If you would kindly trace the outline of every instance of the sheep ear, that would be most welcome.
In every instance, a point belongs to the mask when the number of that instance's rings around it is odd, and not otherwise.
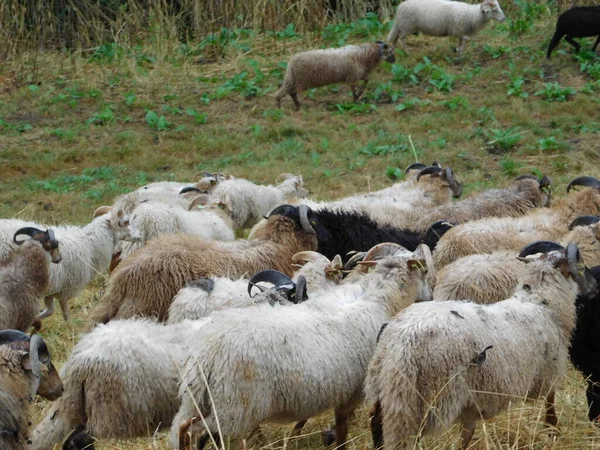
[[[485,13],[487,13],[491,12],[491,7],[486,3],[482,3],[481,7],[481,11]]]

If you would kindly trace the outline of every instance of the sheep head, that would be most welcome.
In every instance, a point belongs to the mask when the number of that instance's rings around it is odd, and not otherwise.
[[[421,170],[417,176],[417,183],[423,176],[428,175],[433,178],[438,178],[442,180],[445,186],[449,187],[452,192],[454,198],[459,198],[462,194],[462,186],[454,177],[452,169],[448,167],[443,169],[438,165],[436,166],[429,166]]]
[[[33,375],[37,380],[41,378],[39,386],[45,383],[41,393],[39,387],[37,392],[49,399],[54,399],[43,394],[48,394],[48,389],[52,388],[55,392],[56,398],[62,394],[63,387],[59,377],[54,369],[53,379],[44,380],[48,375],[43,371],[43,367],[48,369],[47,372],[50,372],[51,361],[50,360],[50,354],[44,340],[38,335],[30,336],[21,331],[15,330],[2,330],[0,333],[0,345],[7,345],[21,355],[21,362],[23,370],[27,373]]]
[[[132,224],[131,212],[121,208],[115,212],[111,206],[103,206],[96,209],[93,214],[93,219],[109,214],[108,222],[114,233],[117,240],[121,240],[129,242],[138,242],[142,240],[141,232]]]
[[[484,0],[480,6],[482,13],[487,21],[493,19],[501,22],[505,20],[505,16],[497,0]]]
[[[308,206],[304,205],[295,206],[289,205],[281,205],[272,210],[267,217],[267,225],[257,230],[256,237],[259,238],[259,235],[269,234],[270,224],[281,223],[283,218],[285,223],[293,224],[294,231],[299,232],[303,235],[307,235],[319,239],[320,235],[325,236],[326,232],[319,223],[316,215]]]
[[[375,43],[379,46],[380,58],[390,63],[394,63],[396,60],[394,53],[394,46],[390,44],[382,42],[383,41],[378,41]]]
[[[59,263],[62,258],[59,249],[59,243],[55,237],[54,231],[50,229],[43,231],[33,227],[25,227],[16,231],[13,238],[14,244],[21,245],[26,241],[19,241],[17,238],[18,235],[25,235],[30,236],[31,240],[39,242],[44,250],[50,254],[51,260],[54,263]]]
[[[297,283],[294,283],[292,279],[281,272],[272,269],[268,269],[256,273],[248,282],[248,294],[252,297],[252,287],[256,286],[263,292],[268,291],[268,289],[258,284],[260,282],[268,282],[274,285],[272,288],[275,292],[275,293],[282,294],[292,303],[297,304],[307,300],[308,296],[306,292],[306,279],[302,276],[299,277]],[[269,298],[270,303],[274,304],[276,302],[270,302],[271,298]]]

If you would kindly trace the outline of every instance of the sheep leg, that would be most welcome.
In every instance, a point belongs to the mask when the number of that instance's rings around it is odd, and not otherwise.
[[[349,424],[349,420],[351,416],[352,412],[347,411],[343,410],[335,410],[335,425],[336,445],[336,449],[341,450],[345,450],[345,444],[347,440]]]
[[[292,430],[291,435],[292,437],[296,437],[299,436],[304,426],[307,422],[308,419],[304,419],[306,420],[302,420],[296,423]]]
[[[198,420],[198,417],[193,417],[188,419],[181,424],[179,430],[179,444],[178,446],[179,450],[191,450],[191,442],[192,434],[189,430],[192,424]]]
[[[359,86],[357,90],[357,101],[362,96],[365,90],[366,86],[368,82],[368,79],[364,79],[360,81],[362,81],[362,85]]]
[[[352,93],[353,97],[353,101],[356,102],[358,101],[357,89],[357,85],[353,83],[350,86]]]
[[[399,39],[399,41],[401,45],[403,50],[406,54],[406,55],[410,55],[410,52],[406,44],[405,40],[405,36],[401,36]]]
[[[546,416],[545,420],[550,426],[556,427],[558,423],[558,419],[557,418],[554,403],[555,405],[555,392],[551,391],[546,398]]]
[[[461,433],[462,443],[461,445],[463,450],[467,449],[474,433],[476,426],[476,421],[471,419],[469,420],[463,420],[462,425],[462,429]]]
[[[600,42],[600,35],[599,35],[594,44],[592,47],[592,51],[594,51],[595,52]]]
[[[462,57],[463,51],[466,45],[466,43],[471,39],[466,35],[459,38],[459,44],[457,48],[456,49],[456,53],[457,51],[459,57]]]
[[[211,435],[213,440],[214,438],[214,443],[216,444],[215,449],[219,449],[221,446],[220,436],[217,434],[212,433],[208,431],[207,431],[197,440],[196,445],[196,450],[203,450],[203,449],[206,445],[211,437]]]
[[[579,53],[581,47],[579,43],[575,41],[572,37],[568,36],[566,36],[565,40],[573,46],[575,47],[576,54],[577,53]]]
[[[290,94],[289,94],[292,99],[295,106],[296,111],[298,111],[300,109],[301,105],[299,101],[297,96],[297,92],[290,92]]]
[[[44,302],[46,307],[37,317],[37,319],[43,319],[53,314],[54,310],[54,297],[50,295],[51,296],[48,296],[44,297]]]
[[[369,412],[369,423],[371,431],[374,449],[379,449],[383,448],[384,443],[383,436],[383,421],[381,404],[378,400]]]

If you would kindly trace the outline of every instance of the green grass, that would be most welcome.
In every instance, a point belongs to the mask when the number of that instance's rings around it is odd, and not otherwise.
[[[382,188],[403,177],[403,168],[414,161],[438,161],[453,168],[457,178],[465,184],[464,195],[507,183],[517,175],[542,172],[551,178],[559,196],[570,179],[582,174],[600,176],[598,152],[600,96],[600,59],[589,52],[574,56],[569,45],[562,42],[549,63],[544,56],[557,15],[547,8],[521,2],[505,23],[487,26],[459,59],[453,52],[453,39],[409,36],[410,57],[398,50],[396,64],[383,63],[372,76],[362,101],[354,105],[349,89],[342,85],[314,89],[300,95],[303,108],[294,113],[290,98],[283,99],[283,109],[276,109],[272,96],[282,79],[289,56],[300,50],[384,39],[389,26],[372,15],[351,24],[329,24],[319,33],[301,33],[292,26],[262,34],[249,29],[203,38],[199,43],[145,42],[129,45],[113,43],[80,52],[23,52],[0,66],[0,214],[4,217],[20,216],[50,223],[86,223],[96,207],[111,203],[115,196],[144,184],[161,180],[190,180],[198,170],[221,171],[262,183],[272,183],[281,172],[301,173],[313,198],[327,199]],[[584,391],[580,377],[572,371],[558,400],[562,434],[553,442],[537,422],[541,404],[516,409],[479,428],[477,448],[577,449],[598,447],[600,434],[587,423]],[[98,290],[98,282],[73,302],[73,322],[67,329],[57,313],[43,326],[59,365],[66,359]],[[124,442],[102,442],[97,449],[167,449],[163,432],[155,438]],[[329,414],[307,424],[307,437],[287,442],[286,446],[319,448],[318,432],[332,420]],[[361,410],[351,426],[351,448],[366,448],[369,444],[366,413]],[[437,439],[427,439],[422,448],[458,448],[457,429]],[[267,438],[282,448],[283,428],[267,427]],[[48,406],[41,402],[39,412]]]

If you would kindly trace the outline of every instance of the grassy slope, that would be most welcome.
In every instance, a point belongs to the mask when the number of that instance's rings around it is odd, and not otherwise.
[[[331,28],[322,36],[277,37],[248,33],[235,38],[225,48],[225,58],[215,60],[207,47],[184,56],[176,45],[157,39],[144,48],[118,47],[125,54],[114,57],[110,47],[81,54],[28,54],[0,68],[0,159],[4,166],[0,180],[0,216],[30,218],[49,223],[64,222],[86,223],[96,206],[110,204],[114,196],[151,181],[191,179],[198,170],[219,170],[268,184],[281,172],[301,173],[314,197],[329,198],[385,187],[410,162],[438,160],[452,167],[465,186],[465,194],[506,183],[514,176],[539,171],[552,177],[558,195],[562,195],[567,181],[580,174],[600,176],[597,151],[600,63],[590,64],[584,73],[564,42],[550,64],[543,56],[556,17],[541,8],[530,29],[518,39],[509,38],[509,22],[488,27],[468,46],[463,60],[455,60],[449,39],[409,36],[410,56],[399,54],[395,67],[385,64],[371,77],[365,102],[354,106],[346,86],[324,88],[303,94],[305,109],[294,114],[288,97],[282,110],[275,110],[272,95],[282,77],[281,63],[297,50],[382,38],[387,30],[375,20]],[[524,448],[578,449],[599,447],[600,434],[587,423],[584,391],[580,376],[572,370],[557,400],[562,432],[553,442],[535,420],[543,416],[542,403],[516,408],[477,431],[478,448],[506,448],[509,444]],[[59,363],[66,359],[98,288],[98,282],[72,303],[74,320],[68,329],[57,314],[44,324],[44,333]],[[308,437],[284,443],[281,428],[267,428],[267,438],[276,446],[320,447],[319,430],[332,419],[326,414],[306,427]],[[104,442],[97,449],[167,449],[162,433],[155,438],[124,443]],[[359,413],[351,430],[352,448],[369,446],[366,412]],[[546,82],[577,90],[567,101],[550,101],[534,93],[543,90]],[[457,446],[458,433],[454,429],[436,440],[426,439],[424,448]],[[511,79],[522,80],[527,98],[506,95]],[[148,109],[165,118],[153,127],[146,122]],[[519,11],[512,11],[508,16],[515,19]],[[444,91],[451,79],[452,92]],[[48,406],[40,402],[39,412]]]

